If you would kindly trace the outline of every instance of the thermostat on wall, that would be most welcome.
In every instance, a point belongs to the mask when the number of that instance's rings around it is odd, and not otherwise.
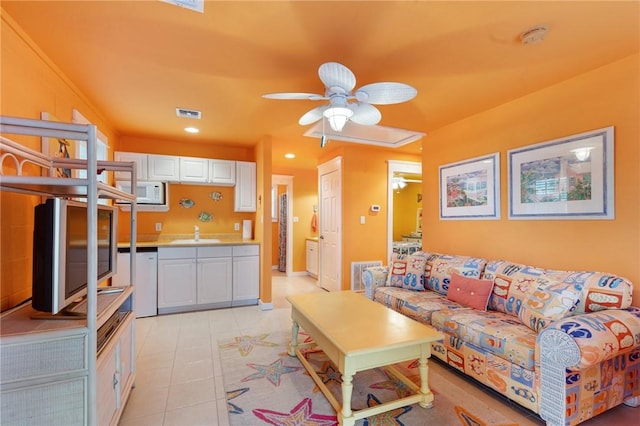
[[[373,212],[379,212],[381,209],[380,205],[371,205],[370,210]]]

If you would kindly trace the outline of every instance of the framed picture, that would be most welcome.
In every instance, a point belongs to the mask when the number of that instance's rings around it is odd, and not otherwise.
[[[439,166],[440,202],[440,220],[493,220],[500,219],[500,192],[499,187],[500,177],[499,152],[451,164]]]
[[[508,151],[509,190],[509,219],[614,219],[614,132],[613,127],[605,128]]]

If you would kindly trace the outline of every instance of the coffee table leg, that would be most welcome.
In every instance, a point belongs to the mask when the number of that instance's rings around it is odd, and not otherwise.
[[[352,382],[354,373],[345,367],[345,371],[342,375],[342,383],[341,387],[342,393],[342,408],[341,412],[342,418],[342,426],[353,426],[355,422],[351,408],[351,401],[353,388],[353,384]]]
[[[428,362],[427,355],[423,349],[419,361],[419,366],[420,378],[421,382],[420,393],[422,396],[422,401],[419,402],[419,405],[424,408],[430,408],[434,405],[432,402],[434,398],[433,394],[430,389],[428,383]]]
[[[288,351],[288,355],[292,356],[296,356],[295,350],[297,346],[297,341],[299,329],[299,324],[295,321],[293,321],[292,326],[292,338],[290,344],[289,350]]]

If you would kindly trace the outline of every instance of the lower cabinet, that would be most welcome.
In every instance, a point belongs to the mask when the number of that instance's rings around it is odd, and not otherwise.
[[[134,356],[132,341],[133,332],[132,331],[134,315],[130,314],[118,331],[98,356],[97,363],[97,393],[98,409],[97,418],[100,425],[117,425],[133,383],[133,368]]]
[[[247,245],[243,246],[233,246],[233,306],[257,304],[259,296],[259,247],[256,245]]]
[[[306,271],[313,277],[317,278],[318,274],[318,241],[306,239]]]
[[[244,245],[232,246],[173,247],[158,247],[158,313],[162,314],[256,304],[259,297],[259,245]]]

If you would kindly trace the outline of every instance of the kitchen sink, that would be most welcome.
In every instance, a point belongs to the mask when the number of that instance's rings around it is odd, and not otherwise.
[[[197,240],[193,239],[179,239],[173,240],[169,243],[174,244],[208,244],[219,243],[222,241],[219,239],[215,239],[201,238]]]

